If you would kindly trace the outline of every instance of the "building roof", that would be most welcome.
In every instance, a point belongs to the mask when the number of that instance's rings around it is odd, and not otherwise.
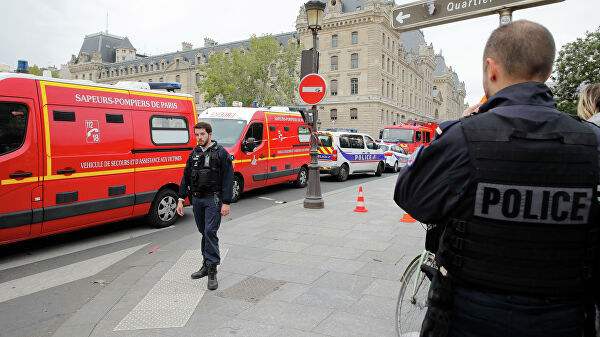
[[[402,32],[400,36],[403,42],[403,45],[406,52],[411,52],[418,56],[419,52],[419,46],[426,43],[424,36],[424,33],[420,30],[412,30],[410,31]]]
[[[89,35],[86,35],[78,56],[82,53],[86,53],[91,57],[96,51],[101,53],[102,63],[110,63],[115,62],[116,57],[115,48],[128,48],[135,49],[127,37],[122,37],[102,32],[101,32]]]
[[[364,9],[365,5],[365,0],[343,0],[342,3],[342,12],[344,13],[353,12],[360,9]]]
[[[132,65],[136,65],[140,63],[156,63],[163,60],[169,63],[173,62],[176,55],[182,55],[184,60],[193,65],[196,64],[196,56],[201,55],[207,58],[213,52],[226,49],[233,50],[241,46],[249,47],[250,39],[246,40],[238,41],[224,44],[219,44],[211,46],[207,46],[184,51],[177,51],[169,53],[161,54],[139,58],[133,60],[116,62],[113,61],[109,64],[105,64],[103,68],[117,68],[122,67],[126,68]],[[298,36],[296,32],[288,32],[275,35],[272,35],[275,39],[279,40],[282,45],[287,45],[288,40],[292,38],[298,39]]]

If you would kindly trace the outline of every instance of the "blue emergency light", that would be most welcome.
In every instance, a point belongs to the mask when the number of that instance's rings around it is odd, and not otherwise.
[[[19,73],[29,73],[28,68],[28,61],[24,60],[18,60],[18,62],[16,72]]]
[[[181,89],[181,84],[176,82],[147,82],[150,87],[150,89],[162,89],[166,90],[170,92],[174,92],[175,89]]]

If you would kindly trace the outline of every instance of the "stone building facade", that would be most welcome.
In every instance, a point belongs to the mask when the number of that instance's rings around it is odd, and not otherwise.
[[[147,82],[177,82],[182,84],[181,92],[192,95],[198,112],[212,105],[204,101],[204,95],[200,93],[197,84],[201,80],[202,66],[207,64],[209,56],[216,52],[227,52],[237,48],[248,48],[249,40],[220,44],[209,38],[204,38],[204,47],[194,48],[191,43],[183,42],[181,51],[151,56],[140,55],[127,38],[102,32],[85,36],[82,46],[78,55],[73,55],[67,65],[66,69],[60,72],[62,78],[67,78],[81,80],[90,80],[98,83],[113,84],[122,81]],[[290,42],[299,43],[295,32],[273,35],[282,45]]]
[[[432,44],[427,44],[421,30],[399,33],[391,28],[391,13],[395,2],[387,0],[327,0],[322,30],[318,32],[320,57],[319,72],[327,81],[328,91],[324,100],[318,105],[319,117],[319,128],[334,127],[353,128],[370,134],[376,138],[383,127],[408,120],[441,121],[459,118],[464,109],[465,87],[451,67],[447,66],[442,55],[435,53]],[[247,48],[249,40],[220,44],[210,39],[206,39],[203,47],[195,48],[189,43],[183,42],[181,51],[151,56],[140,55],[127,38],[105,33],[86,35],[78,55],[73,55],[67,66],[69,70],[60,73],[75,79],[89,80],[101,83],[114,84],[120,81],[165,82],[178,82],[182,84],[182,92],[193,96],[199,112],[209,106],[196,84],[201,80],[202,69],[211,54],[219,51],[226,52],[238,48]],[[283,44],[291,42],[300,43],[307,49],[312,47],[312,32],[307,29],[306,14],[301,6],[296,22],[296,31],[273,36]]]
[[[464,100],[466,93],[464,82],[460,82],[456,73],[446,65],[443,56],[435,54],[433,46],[427,43],[421,30],[399,33],[391,28],[391,15],[394,1],[374,0],[328,0],[322,28],[318,33],[319,72],[326,80],[328,87],[326,96],[318,106],[320,129],[331,127],[353,128],[378,138],[380,128],[409,120],[440,121],[459,118],[465,107]],[[302,45],[306,48],[312,47],[312,32],[308,29],[304,8],[301,7],[295,24]]]

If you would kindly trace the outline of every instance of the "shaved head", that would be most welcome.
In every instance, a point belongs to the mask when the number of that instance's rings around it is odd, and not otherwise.
[[[503,68],[507,75],[514,79],[529,81],[538,81],[545,82],[552,71],[555,53],[555,44],[551,33],[542,25],[532,22],[524,20],[519,20],[499,27],[493,31],[486,44],[483,55],[484,64],[487,58],[493,59]]]

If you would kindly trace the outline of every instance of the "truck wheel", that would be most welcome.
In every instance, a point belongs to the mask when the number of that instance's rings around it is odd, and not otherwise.
[[[306,186],[307,185],[308,177],[308,171],[306,167],[301,167],[298,173],[297,179],[294,181],[294,185],[299,188],[302,188]]]
[[[379,162],[378,167],[377,165],[377,169],[374,175],[378,177],[382,175],[383,170],[383,166],[384,166],[382,162]]]
[[[349,173],[349,169],[347,165],[347,164],[344,163],[340,168],[340,169],[336,177],[336,180],[340,182],[347,180]]]
[[[236,175],[237,176],[234,176],[233,186],[232,197],[232,202],[237,202],[241,196],[243,189],[243,183],[240,177]]]
[[[147,218],[148,221],[151,226],[157,228],[162,228],[170,226],[177,220],[176,209],[178,198],[177,194],[172,190],[167,188],[160,191],[155,198],[150,208]]]

